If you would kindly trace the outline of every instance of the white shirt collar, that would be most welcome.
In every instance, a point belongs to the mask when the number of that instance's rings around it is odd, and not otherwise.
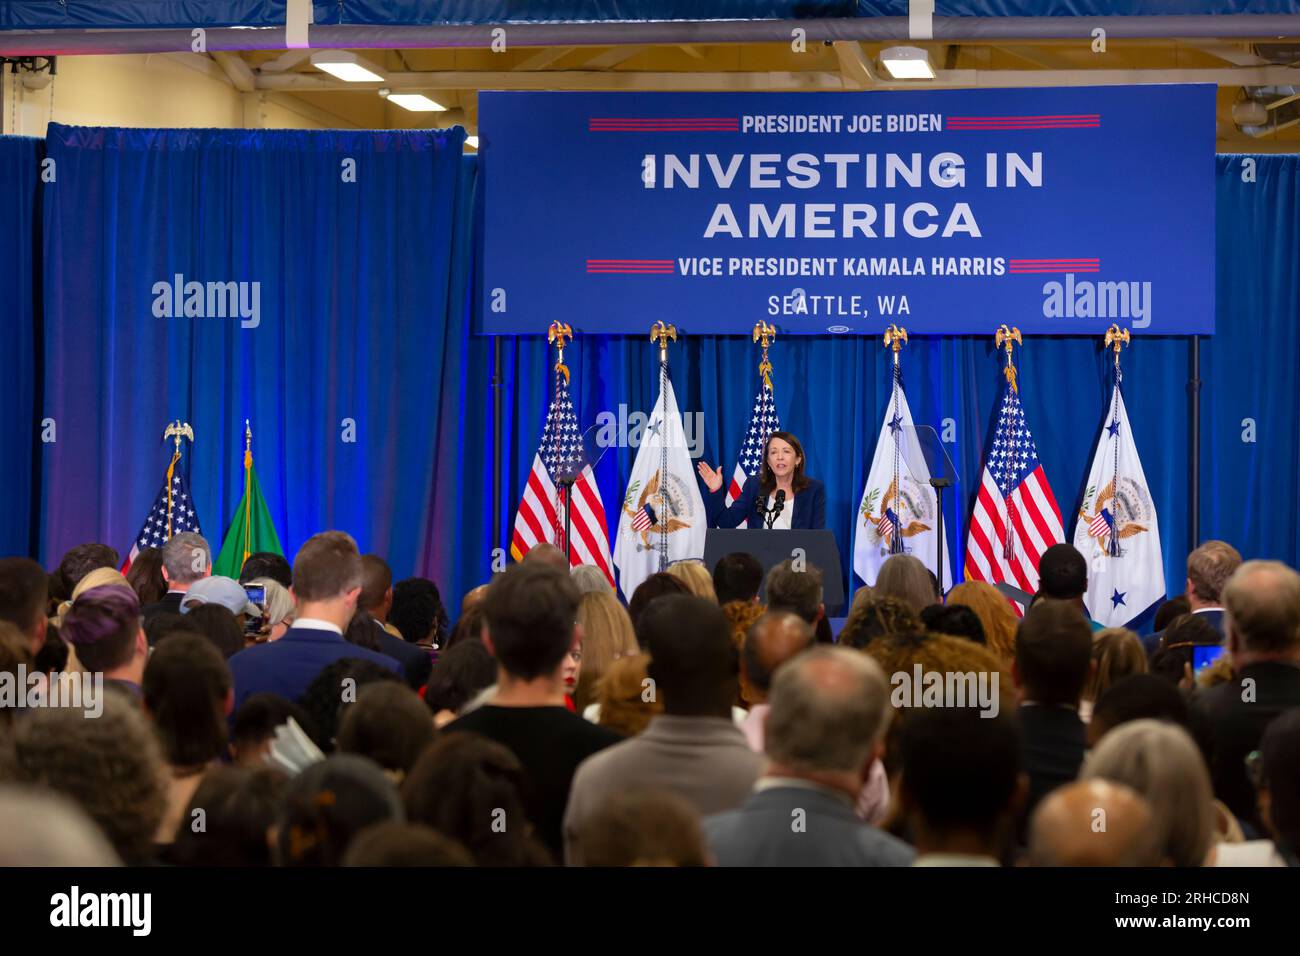
[[[343,633],[342,629],[330,622],[322,619],[310,618],[299,618],[293,623],[292,628],[297,629],[312,629],[330,631],[342,637]]]

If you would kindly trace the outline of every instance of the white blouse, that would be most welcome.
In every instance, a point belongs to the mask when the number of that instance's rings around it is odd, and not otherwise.
[[[791,494],[786,497],[781,511],[771,526],[771,530],[790,530],[794,507],[794,496]],[[765,515],[760,526],[767,529],[766,517]],[[773,496],[768,496],[769,509],[772,505]]]

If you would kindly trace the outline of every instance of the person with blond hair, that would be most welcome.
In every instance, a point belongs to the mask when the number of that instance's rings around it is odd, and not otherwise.
[[[682,581],[692,595],[712,601],[716,603],[718,599],[715,590],[712,576],[701,561],[692,559],[678,561],[668,567],[666,572]]]
[[[1102,779],[1126,785],[1146,799],[1153,811],[1151,822],[1165,860],[1180,868],[1206,866],[1214,839],[1215,813],[1209,775],[1197,746],[1185,730],[1168,722],[1144,719],[1127,723],[1109,732],[1086,758],[1080,773],[1080,780]]]
[[[652,692],[648,674],[649,656],[644,653],[620,658],[612,663],[596,688],[597,700],[584,715],[588,719],[625,737],[631,737],[643,731],[652,718],[663,711],[663,704],[658,695]]]
[[[895,597],[907,603],[918,616],[926,607],[938,603],[940,599],[935,589],[934,578],[922,562],[914,556],[905,554],[894,554],[882,564],[874,585],[876,597]]]
[[[986,646],[1009,665],[1014,656],[1015,638],[1018,620],[1007,599],[992,585],[982,581],[965,581],[950,590],[947,597],[947,605],[965,605],[973,610],[983,626]]]
[[[1106,628],[1093,634],[1092,659],[1094,665],[1080,701],[1079,716],[1087,724],[1090,720],[1094,704],[1100,695],[1116,681],[1129,675],[1146,673],[1148,669],[1146,655],[1140,639],[1136,633],[1126,628]]]
[[[596,700],[596,686],[613,662],[624,656],[637,655],[640,650],[630,616],[611,590],[585,592],[579,601],[577,619],[583,633],[581,670],[574,694],[576,709],[581,713]]]

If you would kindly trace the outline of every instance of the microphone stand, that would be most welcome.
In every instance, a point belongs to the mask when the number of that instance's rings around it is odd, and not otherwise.
[[[564,537],[566,558],[572,568],[572,555],[570,530],[571,520],[571,492],[575,481],[574,477],[557,479],[557,485],[563,489]]]
[[[952,480],[946,477],[932,477],[929,482],[935,490],[937,498],[937,518],[936,523],[937,537],[936,579],[939,583],[940,596],[942,597],[946,594],[943,576],[944,558],[943,502],[943,488],[952,486]]]

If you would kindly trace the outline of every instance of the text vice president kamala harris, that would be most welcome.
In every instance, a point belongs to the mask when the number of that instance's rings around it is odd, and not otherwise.
[[[758,475],[747,478],[737,499],[728,507],[725,503],[724,480],[720,470],[701,462],[696,467],[709,492],[705,502],[710,526],[733,529],[748,518],[750,528],[794,529],[823,529],[825,525],[825,491],[822,482],[804,475],[805,458],[802,447],[795,435],[782,431],[774,431],[768,438]]]

